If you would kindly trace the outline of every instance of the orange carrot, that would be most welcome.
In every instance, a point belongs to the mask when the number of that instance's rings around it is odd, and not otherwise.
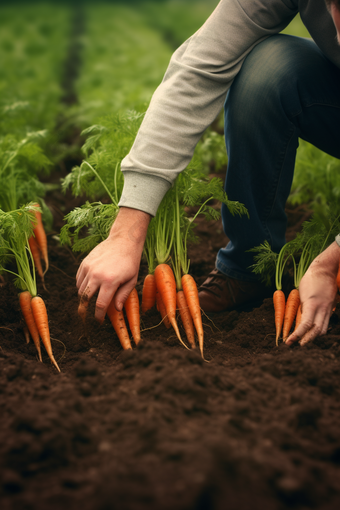
[[[84,323],[85,323],[87,312],[87,311],[89,304],[89,300],[86,295],[82,295],[80,299],[79,305],[78,308],[78,315],[80,316]]]
[[[299,305],[296,316],[295,322],[295,326],[294,331],[296,330],[299,325],[301,321],[302,315],[301,304],[299,304]]]
[[[285,342],[288,337],[299,307],[300,303],[299,291],[295,288],[289,294],[285,308],[284,320],[283,329],[283,341]]]
[[[177,291],[177,307],[179,311],[181,317],[182,323],[186,333],[187,338],[192,348],[196,348],[195,341],[195,331],[193,321],[190,312],[183,290]]]
[[[39,332],[35,322],[33,314],[31,305],[32,297],[29,291],[24,291],[19,294],[19,300],[20,306],[25,322],[30,333],[38,353],[39,360],[42,361]]]
[[[282,290],[276,290],[273,295],[273,301],[275,313],[275,317],[276,337],[276,345],[278,345],[278,340],[281,333],[284,318],[285,306],[285,296]]]
[[[41,253],[38,245],[36,240],[34,236],[31,236],[28,240],[30,249],[33,259],[35,268],[36,268],[39,275],[41,279],[43,287],[46,290],[44,279],[44,274],[41,262]]]
[[[45,304],[42,298],[38,296],[34,296],[31,301],[31,305],[35,323],[37,327],[39,334],[44,345],[48,355],[51,361],[60,373],[58,365],[53,355],[50,338],[50,333],[49,329],[47,312]]]
[[[41,279],[44,280],[44,276],[41,261],[41,255],[39,247],[36,240],[32,235],[28,240],[30,248],[34,262],[34,264]]]
[[[200,306],[199,301],[198,291],[196,283],[193,277],[188,274],[182,276],[181,282],[183,289],[194,324],[197,332],[201,355],[203,358],[203,352],[204,334],[202,322],[202,318]]]
[[[157,289],[161,296],[163,302],[165,306],[166,312],[171,324],[175,331],[178,338],[183,345],[188,348],[181,338],[176,319],[176,285],[175,278],[173,272],[171,268],[168,264],[163,263],[156,266],[155,273],[155,277]]]
[[[47,238],[41,217],[41,211],[35,211],[35,216],[37,220],[37,223],[33,231],[35,238],[40,250],[43,259],[45,263],[45,268],[44,275],[47,271],[49,266],[48,252],[47,245]],[[39,204],[34,204],[38,207],[39,207]]]
[[[24,325],[23,330],[25,338],[27,344],[30,343],[30,336],[29,331],[26,325]]]
[[[137,290],[134,288],[131,292],[126,301],[124,305],[130,329],[134,340],[137,346],[141,339],[140,332],[140,321],[139,300]]]
[[[156,301],[156,287],[155,278],[153,274],[149,274],[145,277],[144,281],[142,295],[142,303],[141,307],[142,309],[142,313],[144,313],[153,307]]]
[[[128,332],[126,326],[123,311],[117,311],[114,304],[114,300],[112,300],[107,310],[107,314],[113,326],[121,344],[124,350],[131,349],[132,348]]]
[[[162,300],[160,293],[157,290],[156,292],[156,296],[157,310],[159,311],[162,318],[162,320],[167,329],[171,328],[171,324],[166,312],[165,306]]]
[[[78,315],[80,316],[84,323],[85,323],[87,312],[89,304],[90,301],[87,293],[85,288],[85,291],[81,294],[79,303],[78,308]]]

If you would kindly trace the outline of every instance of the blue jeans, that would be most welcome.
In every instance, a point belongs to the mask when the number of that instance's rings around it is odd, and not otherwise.
[[[231,277],[246,280],[256,280],[257,276],[249,270],[254,254],[246,251],[267,241],[277,253],[285,243],[286,220],[285,205],[291,188],[299,137],[309,142],[330,155],[340,159],[340,70],[328,60],[311,40],[279,34],[271,37],[257,45],[247,57],[227,96],[225,104],[225,141],[229,160],[225,188],[228,198],[242,203],[248,208],[249,218],[232,216],[226,206],[222,206],[223,228],[230,241],[225,248],[219,250],[216,262],[217,269]]]

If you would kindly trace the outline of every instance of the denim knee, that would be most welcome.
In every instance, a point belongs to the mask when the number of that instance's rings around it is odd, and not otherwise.
[[[313,99],[308,97],[308,80],[315,80],[314,66],[310,65],[310,55],[321,60],[325,58],[312,40],[282,34],[270,37],[256,46],[246,59],[227,96],[225,104],[225,116],[226,122],[232,122],[233,130],[248,128],[254,129],[259,119],[268,118],[268,111],[279,108],[284,110],[289,119],[298,116],[302,109],[301,98],[299,94],[299,82],[304,89],[304,101],[306,105]]]

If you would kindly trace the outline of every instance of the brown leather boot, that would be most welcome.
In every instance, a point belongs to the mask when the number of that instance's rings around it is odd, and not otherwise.
[[[272,296],[273,292],[272,287],[268,287],[260,282],[244,281],[231,278],[214,269],[210,274],[206,281],[199,287],[199,295],[200,305],[205,313],[218,313],[236,309],[242,306],[253,306],[260,305],[264,298]]]

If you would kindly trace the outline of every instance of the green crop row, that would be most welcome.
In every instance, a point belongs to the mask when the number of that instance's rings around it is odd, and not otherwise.
[[[46,129],[53,130],[60,108],[60,100],[62,95],[61,80],[61,74],[69,40],[70,22],[70,8],[64,5],[39,3],[34,2],[30,4],[0,6],[0,107],[1,111],[0,122],[0,134]]]

